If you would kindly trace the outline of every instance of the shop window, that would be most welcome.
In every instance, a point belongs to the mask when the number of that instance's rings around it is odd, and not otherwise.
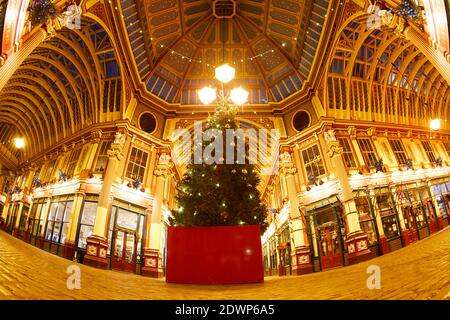
[[[92,235],[94,227],[95,218],[98,204],[97,202],[85,202],[84,205],[82,216],[79,229],[78,244],[78,248],[85,249],[87,244],[87,238]]]
[[[126,177],[134,180],[135,179],[140,178],[142,182],[145,174],[145,173],[148,156],[148,153],[134,147],[133,146],[132,150],[128,163]]]
[[[354,198],[359,218],[360,224],[361,229],[368,235],[369,245],[376,245],[378,241],[377,242],[376,222],[372,215],[370,211],[369,201],[367,196],[358,196]]]
[[[390,193],[384,193],[376,196],[376,201],[379,213],[381,217],[382,224],[385,236],[388,240],[400,237],[400,229],[396,214],[396,212],[394,208],[394,204]]]
[[[108,151],[110,148],[112,142],[110,141],[105,141],[101,143],[101,144],[97,159],[97,161],[95,167],[94,172],[98,173],[99,172],[103,172],[106,168],[108,160]]]
[[[78,149],[73,150],[69,158],[67,166],[66,172],[65,172],[68,177],[73,177],[78,161],[80,157],[81,152],[81,148],[76,148]]]
[[[367,138],[358,138],[357,141],[359,147],[366,165],[370,168],[374,167],[378,159],[375,149],[371,140]]]
[[[45,239],[54,243],[64,244],[68,231],[73,201],[62,201],[58,202],[52,203],[47,221],[47,226],[45,234]]]
[[[397,160],[398,164],[406,164],[408,158],[406,154],[405,150],[400,140],[389,140],[390,145],[394,152],[394,154]]]
[[[325,174],[325,170],[322,159],[321,154],[319,150],[318,145],[315,145],[311,147],[302,151],[303,160],[304,162],[307,175],[313,174],[316,178]]]
[[[436,160],[436,158],[434,154],[432,149],[431,144],[429,141],[421,141],[423,147],[428,158],[430,162],[435,162]]]
[[[354,155],[349,141],[347,138],[339,138],[338,140],[340,144],[340,145],[343,149],[342,155],[344,162],[345,166],[348,168],[356,168],[357,166],[356,164]]]

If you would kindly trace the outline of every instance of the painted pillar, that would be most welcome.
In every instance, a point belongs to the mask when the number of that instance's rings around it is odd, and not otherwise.
[[[84,264],[99,268],[108,269],[107,252],[108,246],[107,235],[108,225],[107,220],[110,207],[110,195],[113,183],[118,175],[117,169],[121,160],[123,159],[123,155],[122,151],[126,138],[124,133],[118,131],[108,153],[108,164],[104,176],[102,188],[99,197],[97,210],[94,225],[93,235],[87,238],[87,242],[86,253],[84,259]]]
[[[334,130],[330,129],[324,133],[325,138],[325,142],[327,146],[327,154],[331,161],[332,169],[340,184],[340,197],[344,207],[344,213],[346,218],[347,228],[347,238],[346,242],[348,253],[348,263],[352,264],[369,259],[370,255],[368,237],[360,227],[359,218],[353,196],[353,193],[349,182],[346,168],[342,156],[343,149],[340,145],[334,134]]]
[[[298,172],[292,160],[290,152],[286,150],[280,156],[280,164],[282,176],[285,177],[287,193],[288,199],[290,203],[289,221],[291,234],[291,259],[292,273],[298,275],[312,272],[311,252],[310,247],[305,234],[306,228],[304,221],[305,217],[301,213],[299,209],[299,202],[297,196],[297,190],[294,175]]]
[[[85,184],[82,183],[79,189],[75,192],[73,205],[71,212],[69,226],[67,236],[64,245],[64,256],[66,259],[73,260],[74,258],[75,251],[77,247],[76,240],[81,211],[83,206],[85,195]]]
[[[157,278],[161,278],[163,275],[162,262],[162,256],[163,254],[161,246],[161,241],[163,225],[162,216],[162,207],[164,200],[164,195],[166,182],[171,176],[171,170],[172,164],[169,157],[166,153],[162,153],[159,158],[159,160],[154,173],[156,180],[154,198],[152,209],[150,226],[147,225],[147,234],[144,252],[144,264],[142,268],[142,275]]]

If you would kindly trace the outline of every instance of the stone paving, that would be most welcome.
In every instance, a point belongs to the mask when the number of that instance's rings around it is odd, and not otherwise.
[[[220,286],[216,285],[206,286],[171,284],[166,284],[164,280],[148,278],[138,275],[92,268],[80,264],[81,274],[81,290],[71,290],[67,289],[67,267],[75,263],[48,253],[0,231],[0,300],[7,299],[450,299],[450,227],[434,235],[392,253],[355,265],[307,275],[287,277],[270,277],[262,284]],[[368,276],[366,268],[370,265],[378,265],[381,269],[381,289],[369,290],[366,285]]]

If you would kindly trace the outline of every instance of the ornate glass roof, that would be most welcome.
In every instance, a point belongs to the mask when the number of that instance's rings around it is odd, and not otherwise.
[[[278,102],[300,90],[308,77],[327,12],[328,0],[305,1],[277,0],[270,1],[254,0],[165,0],[148,2],[131,0],[121,2],[121,15],[128,34],[129,42],[141,80],[148,91],[167,102],[188,105],[199,104],[196,91],[214,78],[214,67],[225,62],[232,64],[237,70],[236,78],[250,93],[249,104],[265,104],[271,102]]]

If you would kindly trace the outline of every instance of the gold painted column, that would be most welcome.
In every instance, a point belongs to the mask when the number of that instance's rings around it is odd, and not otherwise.
[[[107,236],[108,221],[107,220],[110,207],[110,196],[112,185],[117,176],[117,169],[120,162],[123,158],[122,152],[124,143],[126,139],[125,134],[121,132],[116,132],[115,139],[108,151],[108,164],[104,176],[102,188],[99,197],[97,210],[94,225],[93,235],[87,238],[87,242],[86,253],[84,259],[84,264],[99,268],[107,269],[108,265],[107,256],[108,243]]]
[[[288,197],[290,205],[289,219],[291,235],[291,265],[293,274],[299,275],[312,272],[311,251],[305,233],[306,229],[304,221],[305,217],[301,215],[299,208],[299,202],[297,196],[297,190],[295,182],[295,175],[298,169],[294,166],[290,152],[286,150],[280,156],[280,160],[281,174],[285,177]]]
[[[351,188],[346,169],[342,156],[343,149],[335,137],[334,130],[330,129],[324,133],[326,146],[327,146],[327,154],[331,160],[332,169],[340,184],[340,198],[343,203],[347,226],[347,238],[346,242],[348,253],[348,263],[352,264],[369,259],[370,255],[368,237],[360,227],[359,218],[353,196],[352,188]]]
[[[163,277],[162,258],[163,253],[161,246],[161,233],[163,228],[162,213],[162,208],[164,200],[164,194],[166,181],[170,179],[172,164],[169,157],[166,153],[162,153],[159,158],[158,163],[154,172],[156,179],[154,198],[151,215],[151,220],[150,225],[148,225],[146,240],[144,251],[144,264],[142,268],[142,275],[157,278]]]

